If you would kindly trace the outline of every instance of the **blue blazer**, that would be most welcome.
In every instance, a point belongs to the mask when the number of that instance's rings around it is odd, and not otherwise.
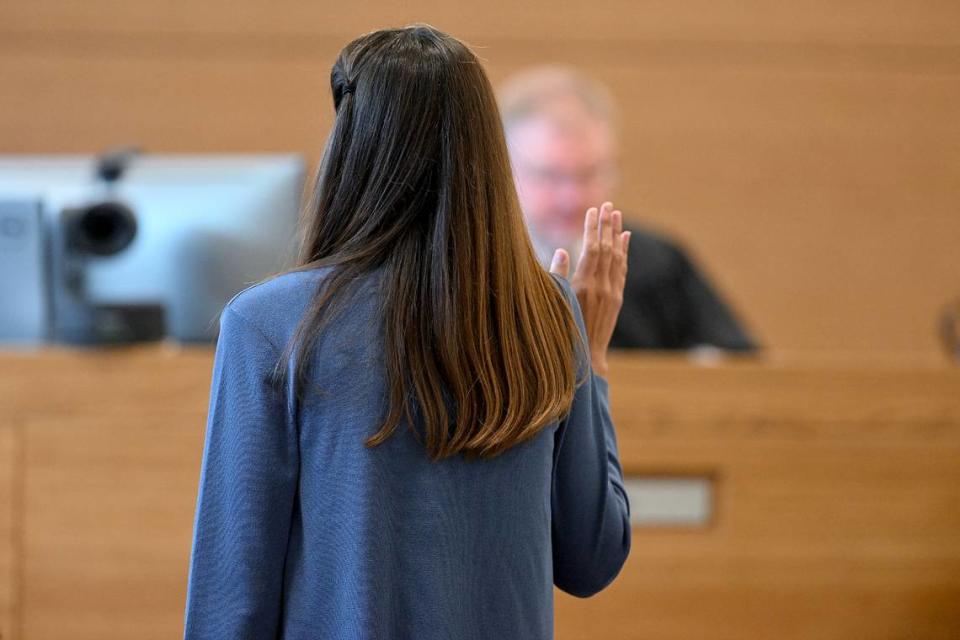
[[[272,394],[267,378],[326,270],[288,273],[240,292],[223,309],[216,349],[190,561],[184,637],[188,639],[548,639],[553,631],[553,585],[582,598],[600,591],[616,577],[630,550],[629,504],[623,486],[606,380],[590,372],[577,390],[570,415],[494,459],[469,461],[460,456],[434,463],[403,424],[383,445],[369,449],[363,444],[382,420],[387,388],[377,290],[380,272],[371,273],[351,294],[347,311],[326,328],[314,350],[311,382],[324,391],[299,407],[291,389]],[[554,277],[570,301],[581,332],[586,333],[577,300],[566,280]]]

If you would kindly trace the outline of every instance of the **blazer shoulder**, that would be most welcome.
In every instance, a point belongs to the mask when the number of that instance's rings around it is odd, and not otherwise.
[[[299,319],[313,295],[323,274],[320,270],[286,272],[250,285],[233,295],[224,307],[224,311],[230,309],[257,327],[277,345],[288,331]]]

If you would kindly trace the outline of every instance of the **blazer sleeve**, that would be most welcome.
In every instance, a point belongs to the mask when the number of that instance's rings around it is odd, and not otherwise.
[[[279,354],[258,328],[228,305],[221,314],[219,338],[216,347],[197,500],[188,580],[184,637],[188,639],[241,638],[250,639],[275,638],[279,624],[284,568],[292,512],[299,475],[298,435],[282,394],[275,394],[268,379]]]
[[[559,424],[555,436],[554,463],[552,493],[552,519],[554,584],[564,591],[578,597],[589,597],[609,585],[619,573],[629,553],[631,544],[630,505],[624,488],[615,430],[609,411],[608,384],[604,378],[593,373],[588,353],[584,353],[579,379],[585,374],[585,381],[577,388],[570,412]],[[568,282],[557,277],[567,297],[586,347],[586,332],[579,304]]]

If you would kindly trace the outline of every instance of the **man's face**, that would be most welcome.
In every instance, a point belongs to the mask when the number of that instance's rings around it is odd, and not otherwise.
[[[607,124],[588,114],[560,121],[548,116],[534,116],[513,125],[507,133],[518,196],[531,233],[537,242],[555,247],[571,247],[576,245],[582,234],[584,215],[587,209],[612,198],[616,172],[614,143],[611,130]]]

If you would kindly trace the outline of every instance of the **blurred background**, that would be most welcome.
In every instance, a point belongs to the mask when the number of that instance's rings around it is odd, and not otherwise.
[[[124,348],[68,348],[61,344],[0,344],[0,638],[165,638],[179,636],[210,371],[215,313],[230,295],[287,260],[303,182],[310,182],[333,116],[328,73],[337,51],[353,37],[376,28],[427,22],[471,44],[495,84],[531,65],[563,63],[607,85],[617,106],[620,182],[613,198],[631,220],[668,233],[707,266],[714,284],[765,348],[758,356],[697,358],[662,352],[621,352],[611,366],[611,397],[636,513],[634,552],[615,586],[590,600],[557,596],[557,638],[958,638],[960,633],[960,376],[956,367],[960,271],[960,3],[944,2],[630,2],[618,0],[562,3],[323,2],[242,0],[190,2],[35,0],[0,4],[0,198],[11,221],[0,254],[0,316],[9,319],[32,303],[21,249],[14,249],[11,225],[57,225],[65,209],[117,195],[132,205],[139,231],[161,243],[173,227],[199,243],[186,253],[129,244],[131,258],[85,275],[87,291],[107,291],[138,309],[121,316],[77,311],[84,343],[112,318],[155,342]],[[62,230],[34,246],[46,255],[68,255]],[[94,179],[99,156],[102,176],[118,161],[126,170],[114,183]],[[164,333],[149,306],[167,295]],[[68,343],[77,323],[58,329]]]

